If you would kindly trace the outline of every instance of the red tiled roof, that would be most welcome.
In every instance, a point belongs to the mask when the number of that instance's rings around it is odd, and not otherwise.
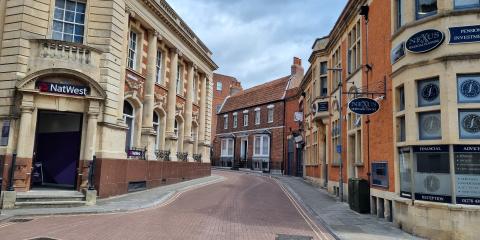
[[[219,114],[236,110],[264,104],[280,100],[284,97],[285,92],[290,76],[286,76],[279,79],[268,82],[245,90],[238,93],[232,96],[227,99]]]

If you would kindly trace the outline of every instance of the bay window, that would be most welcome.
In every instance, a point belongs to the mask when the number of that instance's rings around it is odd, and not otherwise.
[[[437,0],[416,0],[416,18],[417,20],[420,19],[430,16],[435,15],[437,12]]]

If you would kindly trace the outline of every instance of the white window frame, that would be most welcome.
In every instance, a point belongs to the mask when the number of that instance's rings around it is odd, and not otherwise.
[[[249,120],[249,116],[248,111],[244,111],[243,114],[243,126],[246,127],[248,126]]]
[[[132,120],[131,127],[130,125],[128,131],[131,131],[130,138],[130,146],[125,145],[126,150],[131,149],[134,145],[135,126],[136,125],[135,120],[135,110],[134,106],[130,103],[129,103],[132,108],[132,113],[131,115],[124,113],[123,114],[123,119],[126,124],[127,117],[128,118]],[[128,134],[127,135],[128,137]]]
[[[256,108],[255,111],[255,125],[259,125],[261,122],[261,115],[260,108]]]
[[[270,105],[266,108],[268,109],[267,116],[267,121],[268,123],[272,123],[274,120],[274,106],[272,105]]]
[[[68,1],[64,0],[64,4],[63,8],[57,7],[55,1],[54,5],[53,22],[51,31],[52,35],[52,39],[71,42],[79,43],[83,43],[85,40],[85,33],[86,27],[85,20],[87,16],[87,2],[83,0],[69,0],[71,2],[75,2],[75,10],[67,10],[66,3]],[[73,25],[72,33],[65,33],[65,24]],[[73,18],[74,16],[73,22],[66,19],[66,12],[73,13]],[[55,23],[62,24],[62,31],[56,31],[54,27]],[[84,12],[77,11],[77,4],[84,4]],[[83,31],[81,35],[76,33],[76,27],[82,27]],[[57,10],[58,12],[63,11],[62,18],[57,18],[56,14]],[[83,15],[83,22],[77,21],[77,15]],[[72,35],[72,41],[66,40],[64,35]],[[75,37],[81,37],[81,41],[75,41]],[[56,33],[61,34],[61,38],[55,36]]]
[[[155,150],[159,150],[160,148],[160,130],[160,115],[155,112],[153,114],[157,116],[157,122],[153,121],[153,127],[156,132],[155,141],[155,146],[154,148]]]
[[[223,117],[224,119],[224,129],[228,129],[228,115],[225,114]]]
[[[362,36],[360,20],[355,25],[350,31],[348,35],[348,48],[347,58],[348,70],[348,74],[351,74],[361,67],[362,63],[361,46],[361,40]]]
[[[270,155],[270,136],[266,134],[259,134],[261,135],[255,135],[254,138],[253,157],[269,157]],[[259,145],[259,152],[257,152],[256,145],[257,147],[257,142]],[[266,152],[264,152],[264,149],[266,143]]]
[[[159,84],[163,84],[162,64],[163,57],[163,53],[161,49],[157,49],[156,58],[156,83]]]
[[[221,140],[221,157],[233,157],[233,153],[234,151],[233,147],[234,143],[232,138],[225,138]]]
[[[129,37],[128,51],[127,62],[127,67],[133,70],[137,70],[138,46],[138,33],[132,30],[130,30]]]
[[[218,81],[216,85],[216,90],[218,91],[222,91],[223,89],[223,83],[220,81]]]
[[[183,96],[183,66],[180,64],[178,64],[177,67],[176,88],[176,94],[182,96]]]
[[[237,113],[233,113],[233,128],[237,128],[238,124],[238,114]]]

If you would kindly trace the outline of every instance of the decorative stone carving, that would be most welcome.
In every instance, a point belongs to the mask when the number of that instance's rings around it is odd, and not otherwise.
[[[166,96],[165,96],[161,94],[156,94],[158,93],[154,94],[155,101],[155,105],[157,105],[161,107],[161,108],[165,108],[166,103],[167,99],[166,101]]]
[[[142,83],[137,81],[131,80],[130,81],[127,77],[126,82],[127,84],[130,89],[138,91],[142,87]]]

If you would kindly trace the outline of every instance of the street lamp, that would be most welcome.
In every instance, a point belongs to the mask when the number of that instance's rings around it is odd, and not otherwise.
[[[342,104],[343,84],[342,82],[341,75],[340,74],[340,81],[338,82],[339,92],[339,99],[337,102],[337,108],[339,112],[339,122],[340,120],[339,129],[339,144],[336,146],[337,152],[339,155],[339,167],[340,171],[339,188],[340,201],[343,202],[343,174],[342,147],[342,127],[343,123]],[[344,70],[341,68],[329,68],[326,70],[333,71],[337,71],[341,72]]]

